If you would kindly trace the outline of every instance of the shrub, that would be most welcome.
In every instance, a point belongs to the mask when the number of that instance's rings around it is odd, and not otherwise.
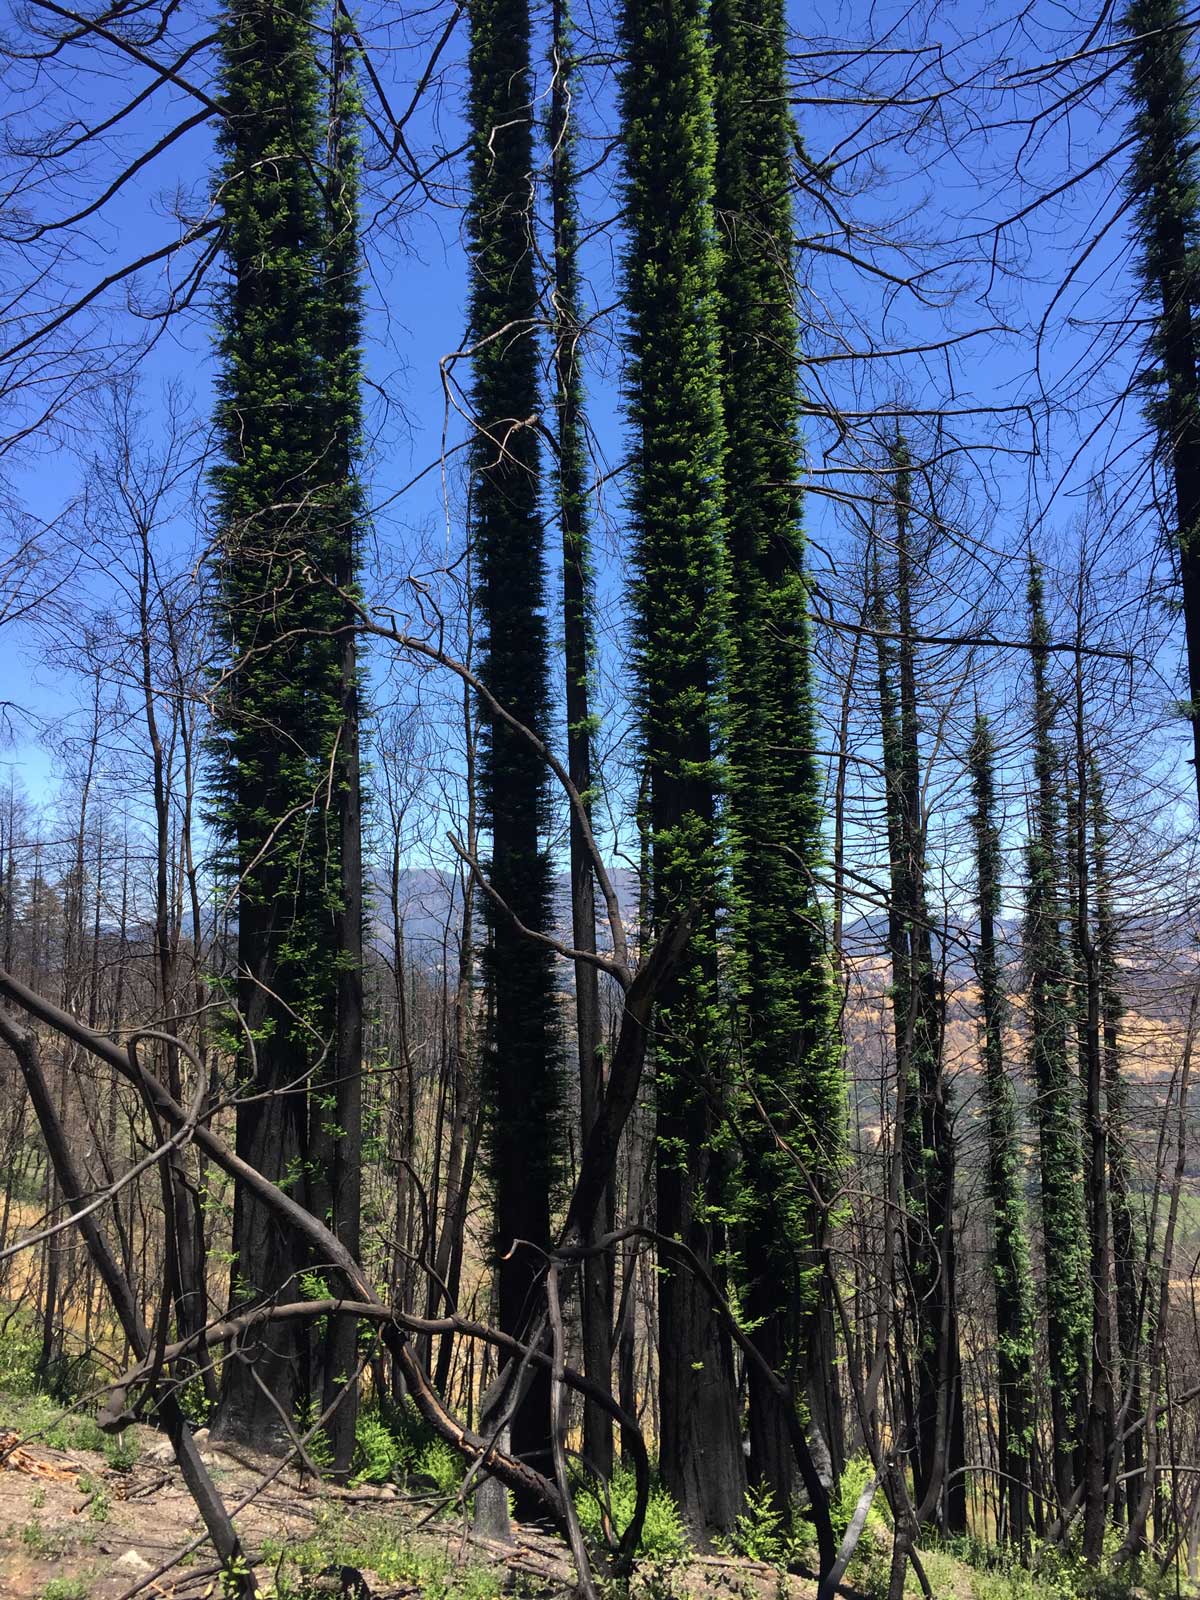
[[[198,1372],[186,1381],[176,1392],[181,1408],[194,1429],[206,1427],[209,1421],[212,1405],[205,1390],[203,1379]]]
[[[463,1460],[457,1451],[441,1438],[434,1438],[427,1443],[416,1464],[417,1473],[431,1481],[440,1495],[447,1498],[457,1496],[464,1477]]]
[[[393,1430],[377,1406],[359,1412],[356,1428],[356,1446],[353,1471],[355,1481],[363,1483],[386,1483],[398,1476],[411,1464],[412,1456],[411,1442]]]
[[[39,1351],[39,1343],[33,1331],[24,1320],[11,1314],[0,1331],[0,1388],[9,1394],[26,1395],[33,1393],[36,1387],[36,1367]]]
[[[129,1472],[140,1456],[140,1444],[133,1428],[128,1428],[115,1435],[101,1435],[102,1442],[101,1447],[106,1460],[115,1471]]]
[[[57,1577],[49,1581],[42,1590],[42,1600],[87,1600],[90,1588],[89,1581],[82,1577]]]
[[[743,1508],[732,1531],[720,1544],[730,1554],[775,1566],[786,1566],[792,1554],[793,1542],[783,1516],[775,1504],[769,1486],[764,1483],[756,1488],[752,1486],[748,1489]]]
[[[44,1431],[45,1442],[52,1448],[66,1451],[85,1450],[102,1454],[107,1438],[99,1428],[92,1416],[79,1413],[57,1414]]]
[[[322,1427],[317,1429],[310,1438],[305,1439],[305,1451],[314,1465],[323,1471],[332,1466],[333,1454],[326,1430]],[[300,1403],[296,1415],[297,1432],[303,1439],[313,1427],[321,1413],[321,1406],[314,1400],[310,1399]]]
[[[638,1556],[650,1560],[682,1559],[689,1549],[686,1531],[674,1500],[662,1484],[654,1480],[651,1485],[643,1528],[637,1551]],[[619,1538],[628,1526],[636,1505],[636,1477],[631,1469],[621,1467],[614,1474],[608,1488],[607,1505],[614,1534]],[[596,1486],[590,1479],[577,1484],[576,1505],[581,1527],[586,1537],[596,1546],[603,1542],[602,1528],[605,1505],[604,1486]]]
[[[843,1538],[857,1507],[858,1502],[873,1472],[870,1460],[864,1455],[856,1455],[846,1462],[837,1486],[837,1492],[831,1502],[830,1512],[835,1536],[839,1541]],[[885,1496],[880,1488],[877,1492],[868,1515],[866,1529],[885,1529],[888,1525]]]

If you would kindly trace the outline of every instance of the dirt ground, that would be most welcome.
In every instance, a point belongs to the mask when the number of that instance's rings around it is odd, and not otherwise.
[[[148,1428],[138,1428],[139,1459],[125,1471],[109,1464],[104,1455],[84,1449],[56,1450],[36,1441],[12,1449],[19,1436],[7,1427],[0,1407],[0,1477],[0,1598],[8,1600],[120,1600],[143,1583],[142,1594],[190,1600],[222,1593],[211,1548],[204,1545],[161,1578],[153,1575],[204,1533],[165,1440]],[[239,1531],[264,1587],[270,1587],[278,1551],[343,1539],[369,1548],[386,1543],[421,1550],[420,1561],[445,1572],[473,1564],[502,1562],[515,1575],[524,1570],[545,1591],[569,1588],[570,1569],[555,1541],[521,1530],[510,1554],[472,1538],[460,1522],[434,1521],[391,1489],[316,1490],[290,1469],[260,1489],[273,1463],[206,1449],[203,1455],[230,1509],[256,1489],[260,1490],[236,1518]],[[370,1593],[379,1600],[420,1593],[427,1587],[416,1574],[407,1582],[386,1582],[363,1566]]]

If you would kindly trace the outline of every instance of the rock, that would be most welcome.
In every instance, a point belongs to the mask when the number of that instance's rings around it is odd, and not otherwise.
[[[315,1594],[331,1597],[331,1600],[372,1600],[371,1591],[363,1575],[357,1568],[346,1565],[331,1565],[321,1571],[311,1586]]]
[[[135,1549],[130,1548],[114,1563],[117,1568],[132,1575],[143,1576],[154,1570],[150,1563],[143,1558]]]

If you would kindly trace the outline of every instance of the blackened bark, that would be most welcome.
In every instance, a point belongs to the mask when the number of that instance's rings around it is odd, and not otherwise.
[[[592,657],[590,550],[587,523],[582,398],[576,207],[571,108],[575,79],[570,29],[563,0],[552,0],[552,74],[550,116],[552,222],[554,242],[554,381],[557,412],[558,500],[563,552],[563,637],[569,778],[589,809],[592,772],[590,685]],[[585,1145],[596,1123],[604,1091],[598,969],[583,959],[574,962],[575,1004],[581,1116],[580,1139]],[[582,1269],[582,1322],[585,1375],[612,1392],[614,1259],[610,1252],[588,1256]],[[569,843],[573,948],[589,954],[596,951],[596,895],[591,858],[579,817],[572,808]],[[606,1479],[613,1468],[613,1418],[595,1401],[584,1400],[583,1452],[587,1465]],[[591,1229],[593,1237],[612,1229],[615,1218],[615,1190],[610,1179],[603,1206]]]

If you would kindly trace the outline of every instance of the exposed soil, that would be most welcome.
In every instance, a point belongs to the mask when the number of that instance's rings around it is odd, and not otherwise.
[[[119,1600],[203,1535],[203,1527],[164,1439],[148,1428],[137,1428],[140,1457],[127,1471],[110,1466],[102,1454],[82,1449],[63,1452],[34,1441],[12,1450],[16,1435],[4,1427],[3,1404],[0,1400],[0,1473],[0,1595],[6,1600],[41,1600],[57,1580],[76,1580],[90,1600]],[[274,1576],[271,1565],[258,1565],[264,1545],[296,1548],[333,1517],[368,1536],[395,1531],[396,1538],[455,1564],[496,1560],[516,1575],[523,1572],[549,1590],[570,1588],[570,1568],[555,1540],[521,1529],[511,1552],[472,1537],[461,1521],[429,1520],[428,1508],[415,1506],[391,1488],[342,1491],[303,1480],[290,1468],[262,1487],[275,1462],[205,1450],[205,1460],[231,1509],[247,1495],[255,1495],[237,1517],[238,1532],[265,1585]],[[221,1594],[211,1547],[204,1545],[141,1592],[186,1600]],[[371,1593],[381,1599],[419,1592],[415,1584],[386,1584],[364,1568]]]
[[[24,1406],[0,1393],[0,1600],[132,1600],[135,1594],[169,1600],[222,1600],[220,1576],[199,1518],[164,1437],[146,1426],[130,1429],[138,1458],[124,1470],[90,1448],[54,1449],[38,1439],[23,1439],[15,1425]],[[328,1549],[334,1568],[344,1559],[338,1549],[365,1550],[403,1551],[403,1577],[374,1571],[368,1558],[354,1556],[370,1600],[564,1600],[574,1592],[574,1572],[562,1542],[535,1528],[517,1527],[511,1546],[478,1538],[461,1517],[451,1519],[424,1496],[403,1494],[393,1486],[342,1489],[306,1478],[272,1460],[203,1443],[202,1455],[231,1513],[265,1595],[274,1594],[280,1550],[286,1553],[284,1594],[297,1594],[297,1560],[318,1571]],[[760,1563],[715,1554],[667,1564],[642,1563],[634,1590],[641,1600],[813,1600],[815,1578],[791,1576]],[[940,1586],[937,1600],[971,1600],[970,1582]],[[334,1580],[316,1591],[332,1600],[363,1594]],[[865,1600],[849,1585],[841,1593]]]

